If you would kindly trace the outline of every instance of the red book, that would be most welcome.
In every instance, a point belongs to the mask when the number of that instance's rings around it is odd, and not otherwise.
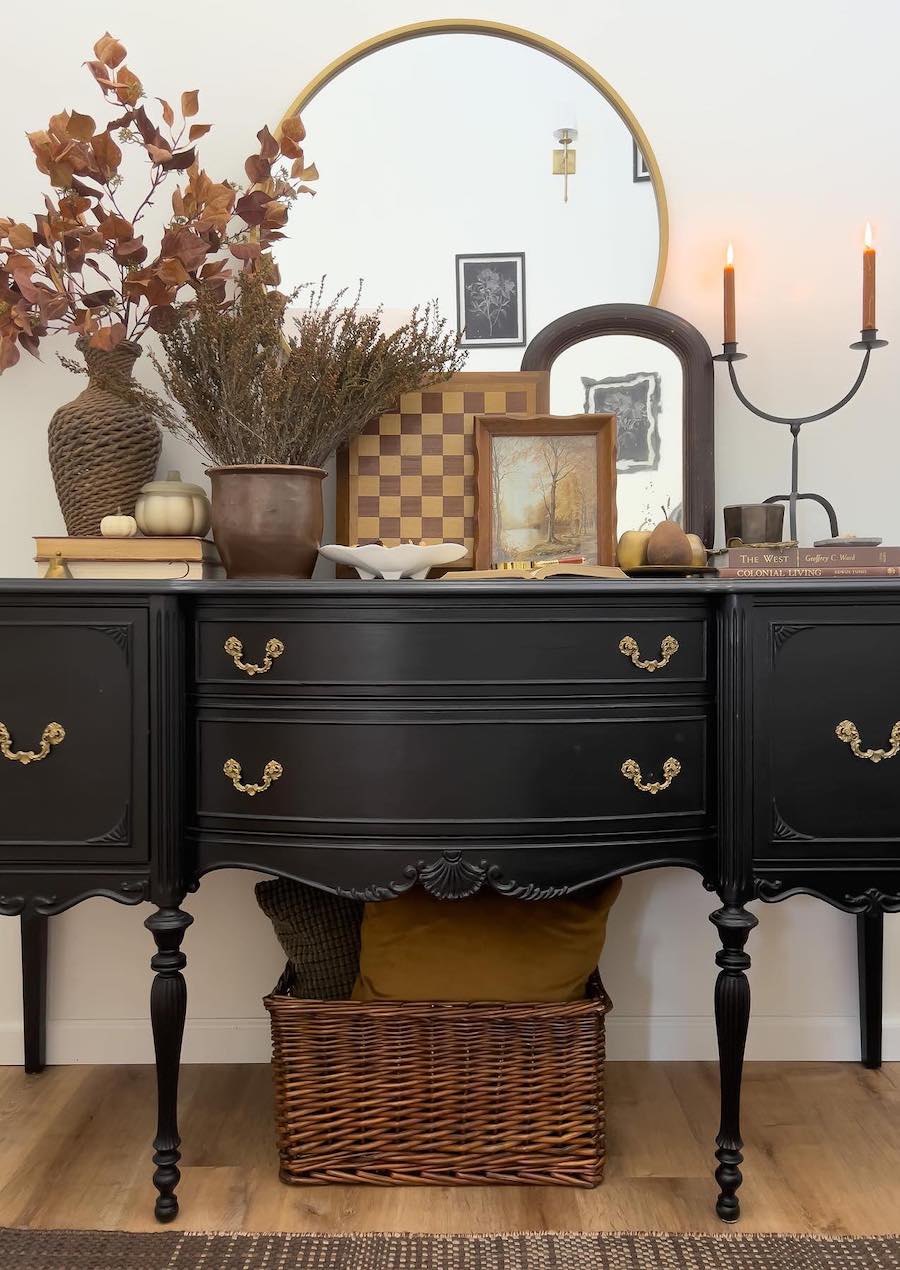
[[[733,547],[720,554],[721,565],[729,568],[786,567],[801,568],[833,568],[885,566],[900,567],[900,546],[835,546],[822,547],[788,547],[781,550],[767,547]]]
[[[900,564],[896,565],[857,565],[826,567],[796,566],[786,565],[725,566],[718,568],[718,576],[724,578],[759,580],[784,578],[803,579],[876,577],[900,579]]]

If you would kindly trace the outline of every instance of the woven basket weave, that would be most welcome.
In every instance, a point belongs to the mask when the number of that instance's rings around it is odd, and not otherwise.
[[[585,1000],[551,1004],[324,1002],[295,999],[291,994],[292,974],[289,968],[265,1003],[272,1025],[276,1131],[282,1181],[294,1184],[461,1185],[516,1184],[594,1187],[602,1180],[605,1151],[604,1067],[605,1016],[610,1004],[598,980],[592,982]]]
[[[145,409],[123,393],[141,350],[138,344],[126,341],[111,351],[93,348],[83,349],[89,372],[88,387],[72,401],[56,409],[48,430],[49,458],[56,491],[69,536],[98,535],[101,518],[118,511],[132,515],[141,486],[154,477],[161,447],[161,433]]]

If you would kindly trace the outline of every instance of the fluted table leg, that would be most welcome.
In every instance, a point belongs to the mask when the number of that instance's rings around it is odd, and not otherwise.
[[[740,904],[726,903],[709,918],[717,927],[722,944],[715,961],[720,968],[715,990],[715,1010],[720,1066],[721,1114],[716,1153],[718,1164],[715,1174],[720,1190],[716,1205],[717,1214],[724,1222],[736,1222],[741,1215],[737,1192],[742,1183],[743,1143],[740,1130],[740,1101],[743,1061],[750,1014],[750,988],[746,973],[752,962],[744,948],[750,932],[758,923],[758,919]]]
[[[177,1098],[181,1050],[186,1012],[186,983],[181,972],[187,963],[180,947],[184,934],[194,918],[179,907],[159,909],[144,921],[158,948],[150,963],[155,975],[151,991],[150,1007],[156,1062],[158,1101],[158,1116],[153,1159],[155,1166],[153,1182],[159,1193],[155,1206],[155,1217],[162,1222],[171,1221],[178,1213],[178,1203],[175,1191],[179,1181],[180,1139],[177,1121]]]

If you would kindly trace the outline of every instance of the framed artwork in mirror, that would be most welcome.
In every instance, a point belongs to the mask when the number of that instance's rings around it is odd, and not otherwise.
[[[652,180],[651,172],[636,139],[632,138],[633,154],[633,183],[648,182]]]
[[[652,306],[630,304],[594,305],[568,313],[546,326],[528,344],[521,364],[523,370],[550,372],[550,409],[561,414],[580,408],[590,413],[605,411],[617,415],[618,451],[617,517],[620,530],[654,527],[661,509],[710,546],[714,545],[715,513],[713,364],[710,348],[700,331],[682,317]]]
[[[567,416],[478,415],[475,419],[475,568],[486,569],[501,562],[553,560],[581,556],[586,564],[612,565],[615,561],[616,527],[615,417],[610,414],[583,414]]]
[[[632,374],[610,376],[597,380],[581,376],[585,392],[584,409],[586,413],[613,413],[617,420],[617,472],[658,468],[660,453],[659,417],[661,401],[661,374],[657,371],[645,371]]]
[[[497,348],[524,347],[526,341],[525,322],[525,256],[520,253],[456,255],[456,270],[457,328],[460,346],[466,348]]]

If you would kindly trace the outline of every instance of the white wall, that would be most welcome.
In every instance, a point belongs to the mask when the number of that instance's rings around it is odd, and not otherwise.
[[[857,369],[857,356],[845,349],[859,327],[859,237],[866,216],[879,232],[880,325],[893,344],[875,357],[866,388],[840,417],[812,427],[804,439],[803,483],[834,498],[846,529],[900,538],[896,477],[900,448],[896,396],[900,351],[900,171],[893,161],[900,90],[895,63],[900,13],[891,0],[873,0],[863,18],[850,0],[759,0],[751,9],[702,0],[675,6],[663,0],[469,2],[467,14],[527,25],[571,48],[596,66],[628,101],[650,137],[666,182],[673,234],[662,304],[696,323],[714,346],[720,338],[722,248],[732,237],[738,261],[739,334],[754,357],[741,368],[749,391],[782,412],[813,410],[842,394]],[[260,122],[277,120],[286,104],[315,71],[348,46],[384,28],[448,12],[423,0],[330,0],[329,5],[273,0],[256,27],[235,0],[119,4],[97,0],[90,11],[98,34],[108,26],[134,50],[133,63],[154,93],[201,87],[202,117],[218,125],[202,148],[212,172],[236,171]],[[616,1056],[711,1057],[714,1051],[710,1009],[716,936],[705,918],[713,903],[693,875],[671,871],[631,879],[612,919],[605,974],[617,1004],[610,1051]],[[754,1006],[749,1052],[753,1057],[852,1058],[855,1054],[854,921],[809,899],[760,909],[760,928],[752,937]],[[51,922],[50,1053],[54,1062],[150,1058],[146,1024],[150,942],[137,913],[96,899]],[[237,873],[209,877],[188,905],[198,919],[186,937],[190,986],[187,1058],[266,1058],[267,1044],[259,997],[274,981],[280,958],[252,897],[250,877]],[[62,529],[46,467],[44,430],[52,408],[72,394],[72,381],[48,353],[44,367],[26,359],[0,382],[0,573],[30,575],[30,534]],[[0,132],[0,209],[20,214],[39,205],[39,185],[23,135],[64,104],[92,109],[94,92],[85,70],[84,17],[56,2],[46,16],[39,76],[26,58],[7,58]],[[788,440],[778,429],[749,417],[720,377],[717,390],[718,502],[755,500],[781,487],[788,469]],[[6,921],[0,932],[0,1059],[19,1060],[17,923]],[[900,920],[887,921],[887,1053],[900,1058]],[[183,471],[199,471],[178,454]]]

